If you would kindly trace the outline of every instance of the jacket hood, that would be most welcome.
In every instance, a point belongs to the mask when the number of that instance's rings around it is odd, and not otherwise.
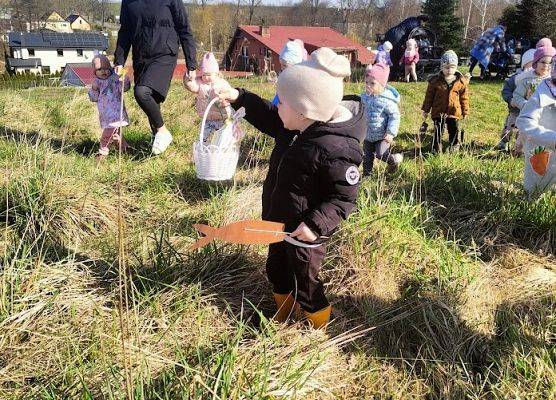
[[[366,131],[366,125],[364,108],[361,102],[360,96],[354,95],[349,95],[344,97],[340,105],[346,108],[353,115],[349,119],[339,122],[316,122],[308,128],[302,135],[306,138],[313,138],[326,135],[335,135],[355,139],[360,142],[364,139]]]
[[[385,98],[394,102],[397,104],[399,104],[401,100],[401,97],[398,91],[393,87],[389,85],[388,85],[384,91],[383,92],[379,97]]]
[[[521,81],[525,79],[543,79],[543,78],[536,74],[535,70],[533,69],[528,69],[517,75],[515,80],[516,82],[516,84]]]

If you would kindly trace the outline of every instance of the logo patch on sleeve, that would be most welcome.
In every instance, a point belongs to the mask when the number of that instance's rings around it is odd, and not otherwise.
[[[346,171],[345,178],[346,176],[346,180],[350,185],[354,185],[358,183],[360,179],[360,173],[357,167],[355,166],[350,166]]]

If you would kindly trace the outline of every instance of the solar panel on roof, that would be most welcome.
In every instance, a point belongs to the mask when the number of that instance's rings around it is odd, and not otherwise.
[[[68,34],[52,32],[44,32],[43,35],[43,40],[49,42],[54,46],[67,47],[100,47],[104,46],[104,38],[100,34],[96,33],[82,33]]]

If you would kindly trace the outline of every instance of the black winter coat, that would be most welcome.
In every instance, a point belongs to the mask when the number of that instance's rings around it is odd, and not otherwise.
[[[263,219],[272,221],[285,223],[287,230],[291,231],[303,222],[318,235],[330,236],[355,207],[359,185],[359,173],[358,168],[362,161],[361,142],[365,136],[366,126],[365,117],[359,96],[346,96],[342,104],[353,113],[353,117],[346,122],[330,123],[316,122],[302,133],[285,129],[278,113],[277,107],[249,91],[240,89],[240,96],[232,106],[237,109],[243,106],[246,111],[245,119],[260,131],[276,139],[276,144],[271,155],[269,169],[263,188]]]
[[[131,47],[133,50],[133,65],[136,85],[148,86],[156,91],[164,97],[166,97],[177,60],[178,50],[180,41],[184,51],[187,67],[190,71],[197,68],[195,42],[191,32],[183,2],[179,0],[122,0],[120,21],[121,27],[119,31],[115,55],[115,65],[124,65]]]

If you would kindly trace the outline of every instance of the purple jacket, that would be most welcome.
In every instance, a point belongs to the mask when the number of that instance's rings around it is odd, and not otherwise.
[[[122,83],[114,72],[110,77],[104,80],[96,78],[95,82],[98,88],[97,92],[91,88],[88,93],[89,97],[92,102],[96,102],[99,114],[99,121],[102,129],[119,127],[129,125],[129,120],[128,115],[124,105],[122,120],[120,122],[120,113],[122,90]],[[130,81],[126,78],[124,86],[124,91],[130,90]]]

